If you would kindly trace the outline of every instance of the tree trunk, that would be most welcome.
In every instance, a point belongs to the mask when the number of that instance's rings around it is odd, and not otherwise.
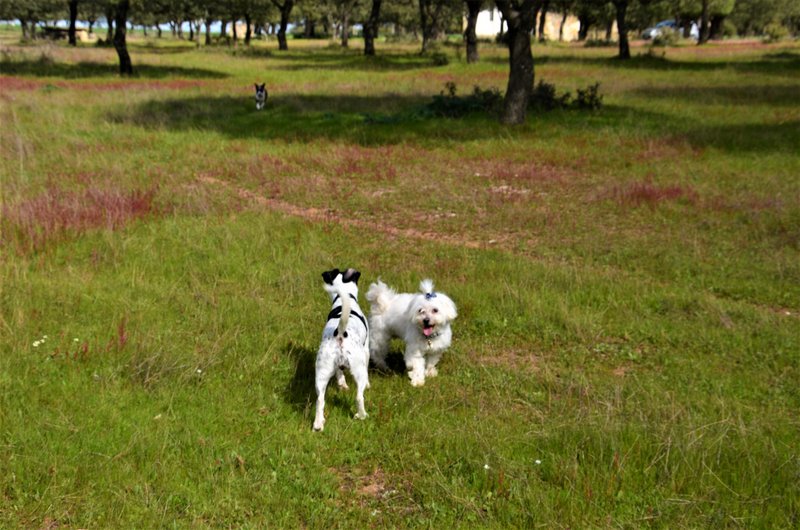
[[[244,17],[246,24],[246,29],[245,38],[244,42],[246,46],[250,46],[251,38],[252,34],[251,25],[251,18],[249,13],[245,13]]]
[[[466,53],[467,63],[475,63],[479,61],[478,41],[476,31],[477,20],[482,6],[482,0],[466,0],[468,13],[467,18],[467,26],[464,34],[464,38],[466,45]]]
[[[506,124],[519,124],[524,123],[530,96],[533,88],[534,76],[534,64],[531,49],[531,40],[530,36],[535,24],[535,13],[540,5],[539,0],[525,0],[520,4],[506,0],[497,0],[497,5],[508,24],[508,28],[506,40],[509,47],[509,62],[510,70],[508,84],[504,100],[504,108],[501,121]]]
[[[586,40],[592,23],[590,19],[587,15],[579,15],[579,22],[578,41],[581,42]]]
[[[349,47],[349,12],[347,12],[342,15],[342,28],[341,45],[344,49]]]
[[[566,20],[567,20],[569,11],[566,8],[563,13],[562,19],[559,28],[559,42],[563,42],[564,26],[565,28]]]
[[[427,52],[432,41],[434,41],[438,33],[438,26],[440,22],[441,12],[444,6],[443,2],[432,0],[419,0],[420,20],[422,35],[422,53]]]
[[[191,20],[189,20],[189,30],[190,28],[189,39],[190,41],[194,41],[195,34],[193,21]]]
[[[710,20],[709,39],[714,40],[718,40],[723,38],[723,27],[725,16],[723,15],[713,15]]]
[[[382,0],[372,0],[372,4],[370,14],[368,19],[364,25],[363,33],[365,46],[364,53],[367,56],[375,56],[375,51],[374,42],[378,35],[380,12]]]
[[[631,58],[630,50],[627,33],[626,17],[626,13],[628,6],[628,0],[614,0],[614,5],[616,9],[616,17],[618,33],[619,51],[618,58],[626,60]]]
[[[428,22],[427,11],[426,6],[429,0],[419,0],[420,22],[421,29],[422,35],[422,45],[421,52],[424,53],[428,50],[429,42],[430,37],[428,29]]]
[[[547,40],[547,36],[545,34],[545,30],[547,10],[549,9],[549,0],[544,0],[541,8],[540,13],[538,28],[538,38],[539,42],[544,42]]]
[[[114,45],[119,58],[120,68],[120,75],[125,76],[129,76],[133,74],[132,62],[127,49],[126,36],[126,31],[127,17],[129,6],[129,0],[120,0],[117,5],[115,17],[115,25],[116,27],[113,39]]]
[[[27,41],[29,38],[29,30],[27,20],[21,17],[20,22],[22,33],[22,37],[23,41]]]
[[[78,0],[69,0],[68,5],[69,11],[69,15],[70,23],[69,21],[68,39],[69,45],[73,46],[77,46],[76,29],[76,23],[78,12]]]
[[[709,0],[702,0],[702,4],[701,19],[700,23],[698,45],[704,44],[708,41],[709,37]]]
[[[233,19],[231,23],[232,29],[232,38],[234,47],[238,44],[237,19]]]
[[[107,33],[105,41],[106,44],[111,44],[113,40],[114,32],[114,10],[110,5],[105,12],[106,21],[107,25]]]
[[[280,4],[277,0],[272,0],[272,3],[279,9],[281,14],[280,21],[280,25],[278,33],[279,50],[286,51],[288,47],[286,35],[290,15],[294,5],[294,0],[284,0],[284,4]]]
[[[205,45],[211,45],[212,42],[211,38],[211,34],[210,27],[213,21],[211,18],[206,18],[205,21]]]

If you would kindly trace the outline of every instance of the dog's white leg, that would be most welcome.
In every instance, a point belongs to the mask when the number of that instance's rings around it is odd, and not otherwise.
[[[408,375],[411,381],[412,386],[423,386],[425,381],[425,360],[420,351],[408,351],[407,349],[405,356],[406,366],[409,371]]]
[[[367,414],[365,410],[364,399],[364,390],[369,387],[367,366],[359,364],[355,367],[351,367],[351,372],[356,382],[357,390],[356,400],[357,406],[357,412],[355,417],[362,420],[366,418]]]
[[[341,369],[337,368],[336,371],[337,384],[340,389],[345,390],[349,389],[348,385],[347,384],[344,372]]]
[[[436,366],[441,358],[442,355],[440,351],[439,353],[433,353],[429,354],[426,358],[426,362],[425,373],[426,377],[435,377],[439,374]]]
[[[317,394],[317,398],[315,419],[313,427],[315,431],[323,431],[325,420],[324,416],[325,398],[325,394],[328,383],[333,375],[335,368],[332,360],[329,364],[322,365],[317,362],[316,371],[315,383]]]

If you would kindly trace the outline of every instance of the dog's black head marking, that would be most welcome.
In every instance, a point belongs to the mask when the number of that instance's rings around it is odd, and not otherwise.
[[[343,274],[343,278],[342,279],[343,283],[352,282],[357,284],[361,273],[357,270],[352,268],[348,268]]]
[[[323,279],[327,284],[332,285],[334,280],[338,276],[340,272],[339,269],[332,269],[332,270],[324,272],[322,274]]]

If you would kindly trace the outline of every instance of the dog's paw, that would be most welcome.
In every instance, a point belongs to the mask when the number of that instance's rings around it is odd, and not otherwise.
[[[415,387],[419,387],[424,386],[425,381],[425,377],[413,377],[413,376],[409,379],[411,379],[411,385]]]
[[[426,377],[435,377],[438,375],[438,371],[436,367],[432,366],[427,368],[425,373]]]
[[[320,422],[315,422],[313,426],[313,430],[316,432],[320,432],[323,431],[324,427],[324,421]]]
[[[368,416],[369,415],[365,412],[363,413],[356,413],[354,416],[355,419],[363,420],[367,418]]]

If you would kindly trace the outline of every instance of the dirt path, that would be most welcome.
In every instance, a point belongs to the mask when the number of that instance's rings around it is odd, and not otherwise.
[[[225,189],[232,192],[241,199],[255,203],[270,210],[313,221],[330,222],[345,226],[377,231],[390,236],[429,241],[435,241],[470,248],[482,248],[490,246],[494,243],[490,241],[484,243],[455,236],[407,228],[401,228],[372,219],[345,218],[333,210],[299,206],[277,199],[265,197],[225,181],[210,176],[201,176],[197,179],[202,183]]]

